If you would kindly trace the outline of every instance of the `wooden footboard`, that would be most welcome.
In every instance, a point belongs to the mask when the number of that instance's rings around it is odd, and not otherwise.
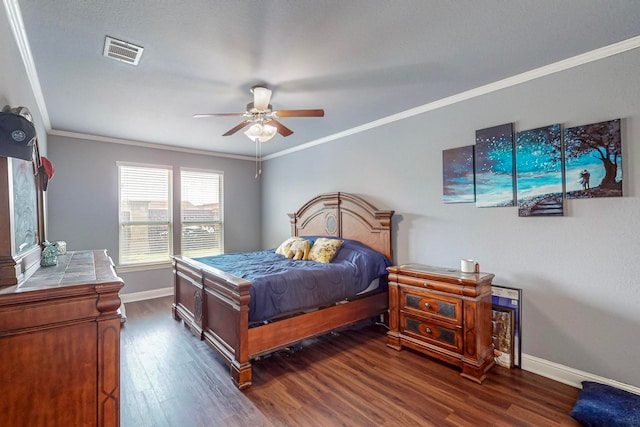
[[[251,367],[249,363],[248,342],[248,317],[250,296],[249,289],[252,283],[211,267],[205,266],[188,258],[177,255],[174,259],[174,301],[173,308],[174,318],[183,320],[195,335],[204,340],[223,357],[230,366],[233,379],[241,389],[251,385]]]
[[[384,292],[251,328],[249,322],[250,282],[185,257],[175,256],[173,261],[174,269],[174,303],[172,308],[174,319],[183,321],[197,337],[204,340],[223,357],[229,366],[233,380],[241,390],[250,387],[252,380],[251,359],[287,346],[307,338],[322,334],[387,312],[388,306],[388,293]],[[393,212],[378,210],[357,196],[341,193],[331,193],[318,196],[308,202],[297,212],[289,215],[293,235],[322,235],[358,240],[392,260],[391,219]]]

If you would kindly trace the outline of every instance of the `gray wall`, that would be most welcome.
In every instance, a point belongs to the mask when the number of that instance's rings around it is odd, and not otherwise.
[[[116,264],[118,259],[118,173],[116,161],[163,165],[173,165],[175,177],[181,167],[216,170],[224,173],[225,252],[231,252],[256,250],[260,248],[260,182],[254,179],[254,163],[250,161],[179,152],[160,149],[73,138],[51,134],[49,138],[49,157],[55,168],[55,175],[49,184],[48,194],[49,202],[48,210],[49,226],[47,237],[50,241],[66,240],[68,250],[106,248]],[[121,274],[126,283],[122,294],[144,291],[172,286],[170,267],[160,271],[154,270]]]
[[[343,191],[362,195],[379,208],[395,210],[394,250],[396,263],[414,262],[455,267],[463,256],[479,260],[482,270],[496,274],[495,284],[523,288],[523,352],[549,361],[635,386],[640,386],[640,370],[636,368],[640,345],[637,332],[640,326],[640,261],[640,203],[638,198],[640,122],[640,50],[635,50],[453,105],[265,162],[262,181],[263,218],[263,247],[274,247],[290,233],[287,212],[293,212],[304,202],[320,192]],[[516,208],[477,208],[472,204],[443,204],[442,199],[442,150],[474,144],[475,130],[514,121],[516,131],[557,123],[572,126],[623,118],[624,197],[565,201],[565,217],[518,218]]]

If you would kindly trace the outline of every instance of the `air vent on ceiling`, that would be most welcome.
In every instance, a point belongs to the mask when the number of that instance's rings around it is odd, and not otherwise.
[[[134,65],[137,65],[144,49],[143,47],[134,45],[129,43],[106,36],[103,54],[106,57],[116,60]]]

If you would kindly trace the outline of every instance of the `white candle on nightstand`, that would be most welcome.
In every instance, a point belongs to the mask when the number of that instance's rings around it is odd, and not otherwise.
[[[476,267],[477,269],[478,264],[476,261],[468,259],[462,259],[461,262],[461,271],[465,273],[472,273],[476,272]]]

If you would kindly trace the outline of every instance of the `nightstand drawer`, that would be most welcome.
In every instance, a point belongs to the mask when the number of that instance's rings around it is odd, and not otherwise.
[[[418,317],[408,316],[401,316],[401,330],[404,335],[412,336],[426,342],[430,342],[442,348],[446,348],[461,354],[463,347],[462,328],[451,325],[446,325],[435,322],[427,321]]]
[[[402,310],[415,314],[439,319],[445,321],[454,323],[456,325],[462,325],[462,301],[461,299],[432,294],[427,292],[419,291],[414,291],[403,289],[401,293]]]

